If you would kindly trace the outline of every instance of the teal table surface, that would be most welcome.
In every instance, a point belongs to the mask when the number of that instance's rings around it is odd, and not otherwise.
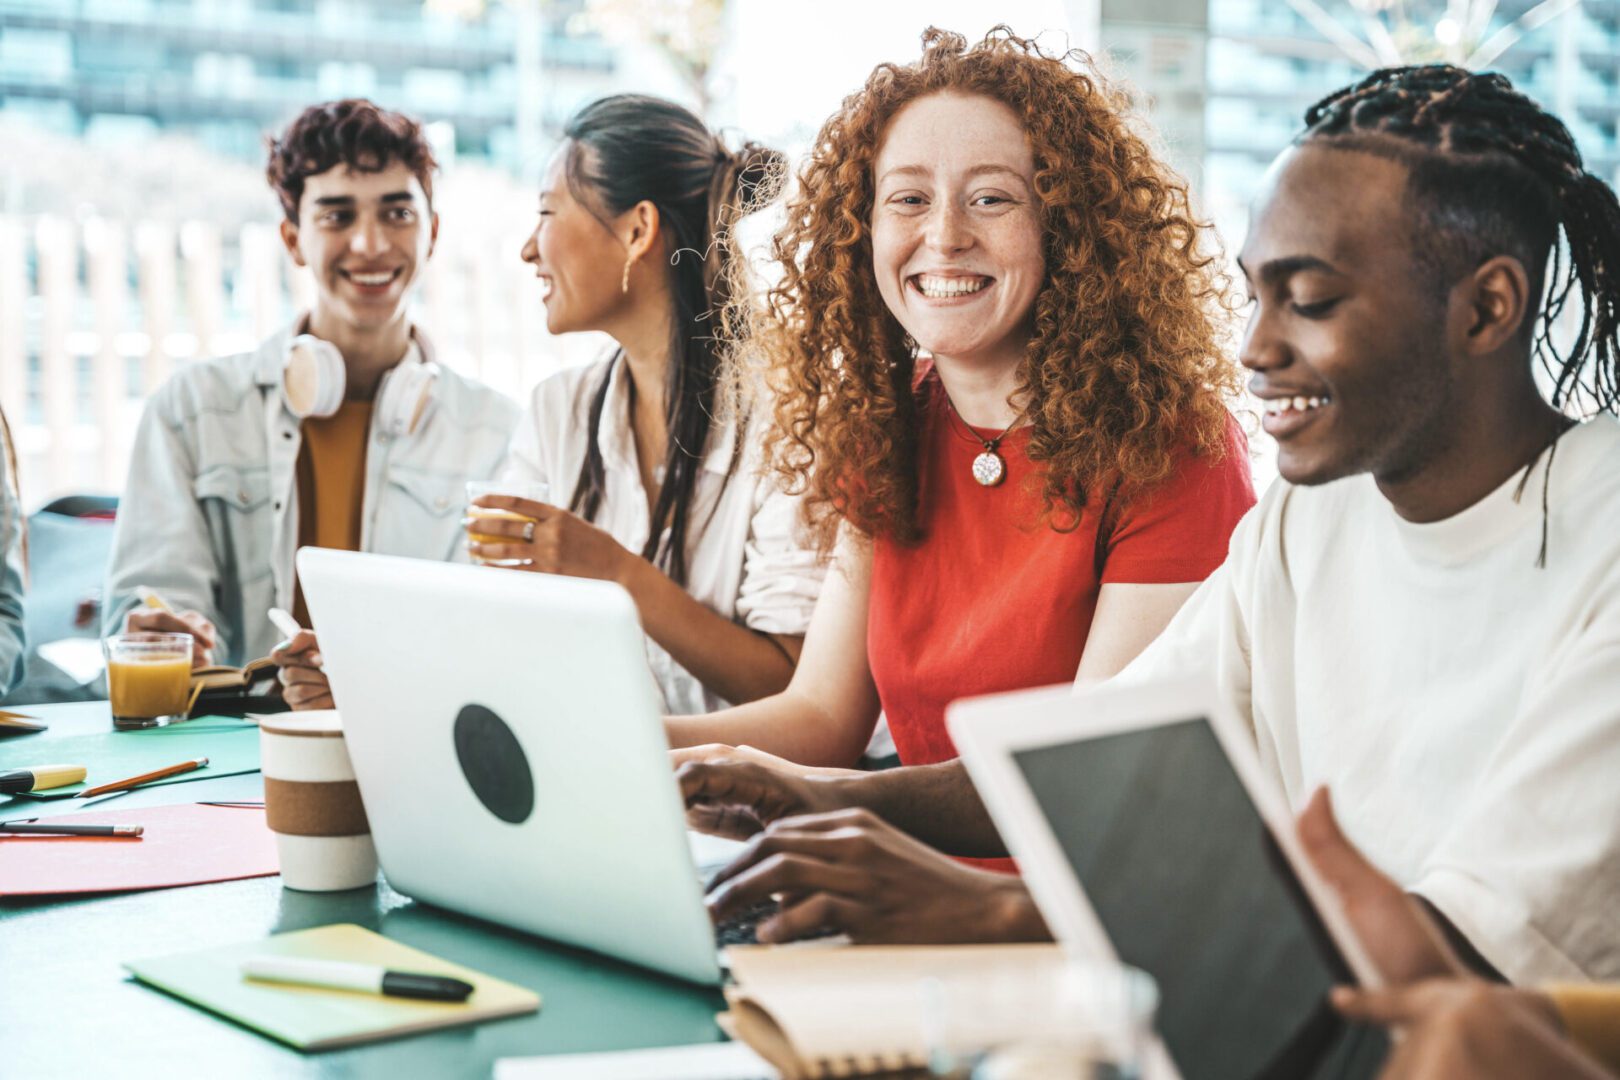
[[[0,1077],[196,1077],[487,1078],[499,1057],[623,1049],[719,1041],[714,1015],[724,1004],[718,992],[671,980],[622,963],[416,903],[379,882],[373,887],[328,895],[283,890],[278,876],[191,887],[59,900],[0,900]],[[402,942],[531,989],[544,998],[537,1014],[315,1054],[301,1053],[132,980],[120,965],[126,959],[212,947],[335,922],[354,922]],[[173,785],[132,793],[96,809],[262,797],[262,782],[256,774]],[[24,708],[52,726],[49,732],[24,737],[39,746],[46,761],[52,739],[111,728],[105,702]],[[19,807],[0,796],[0,818],[69,812],[61,803]]]

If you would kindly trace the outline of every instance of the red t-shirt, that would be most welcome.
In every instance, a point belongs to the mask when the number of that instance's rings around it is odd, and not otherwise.
[[[1007,475],[997,487],[983,487],[971,477],[972,460],[983,450],[950,415],[936,376],[923,382],[925,428],[920,454],[919,520],[924,539],[912,547],[881,539],[874,544],[868,624],[869,666],[902,764],[921,766],[958,757],[944,726],[945,706],[961,698],[1073,681],[1103,583],[1184,583],[1204,580],[1225,558],[1231,531],[1255,501],[1244,434],[1234,418],[1228,425],[1228,452],[1216,463],[1185,452],[1165,484],[1115,510],[1099,580],[1096,553],[1102,498],[1094,499],[1076,529],[1063,533],[1041,522],[1043,503],[1036,466],[1027,458],[1029,427],[1010,432],[999,444]],[[999,431],[976,429],[987,440]]]

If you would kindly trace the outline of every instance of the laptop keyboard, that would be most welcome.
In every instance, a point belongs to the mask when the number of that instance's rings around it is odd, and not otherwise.
[[[780,901],[772,898],[753,905],[736,914],[715,928],[716,945],[722,950],[729,946],[759,944],[756,931],[759,924],[782,910]],[[713,877],[728,864],[745,846],[741,842],[721,839],[690,831],[688,837],[705,895],[710,892]],[[832,931],[825,930],[807,936],[806,940],[818,940],[826,942],[836,936]]]
[[[780,903],[774,899],[758,903],[736,914],[715,928],[716,945],[722,948],[737,945],[752,945],[758,943],[756,931],[759,924],[780,910]]]

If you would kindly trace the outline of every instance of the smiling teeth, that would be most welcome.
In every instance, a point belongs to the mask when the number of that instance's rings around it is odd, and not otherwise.
[[[916,277],[917,288],[927,298],[947,298],[975,293],[987,287],[991,279],[984,277],[948,277],[924,274]]]
[[[358,284],[366,286],[384,285],[390,282],[394,276],[394,272],[387,272],[366,274],[350,273],[349,277]]]
[[[1330,397],[1312,397],[1296,396],[1291,398],[1270,399],[1263,402],[1264,412],[1269,415],[1276,415],[1291,411],[1302,412],[1318,408],[1332,402]]]

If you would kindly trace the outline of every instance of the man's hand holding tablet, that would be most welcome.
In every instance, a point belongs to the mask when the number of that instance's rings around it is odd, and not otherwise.
[[[1328,1002],[1334,988],[1350,981],[1377,986],[1380,974],[1336,896],[1306,857],[1289,806],[1258,754],[1252,736],[1206,679],[1104,688],[1076,696],[1068,686],[957,702],[948,709],[948,723],[961,757],[1056,939],[1077,956],[1119,959],[1154,976],[1162,997],[1157,1022],[1168,1052],[1188,1080],[1373,1076],[1381,1057],[1380,1039],[1364,1030],[1348,1031]]]
[[[1552,1076],[1591,1080],[1610,1076],[1595,1062],[1581,1054],[1565,1036],[1558,1010],[1549,996],[1535,990],[1490,983],[1473,975],[1417,900],[1369,862],[1343,835],[1334,817],[1327,789],[1318,789],[1299,818],[1298,831],[1301,844],[1316,869],[1341,900],[1345,914],[1389,985],[1385,989],[1336,988],[1332,1003],[1348,1018],[1395,1028],[1403,1034],[1381,1076],[1383,1080],[1446,1080],[1464,1076],[1481,1080]]]

